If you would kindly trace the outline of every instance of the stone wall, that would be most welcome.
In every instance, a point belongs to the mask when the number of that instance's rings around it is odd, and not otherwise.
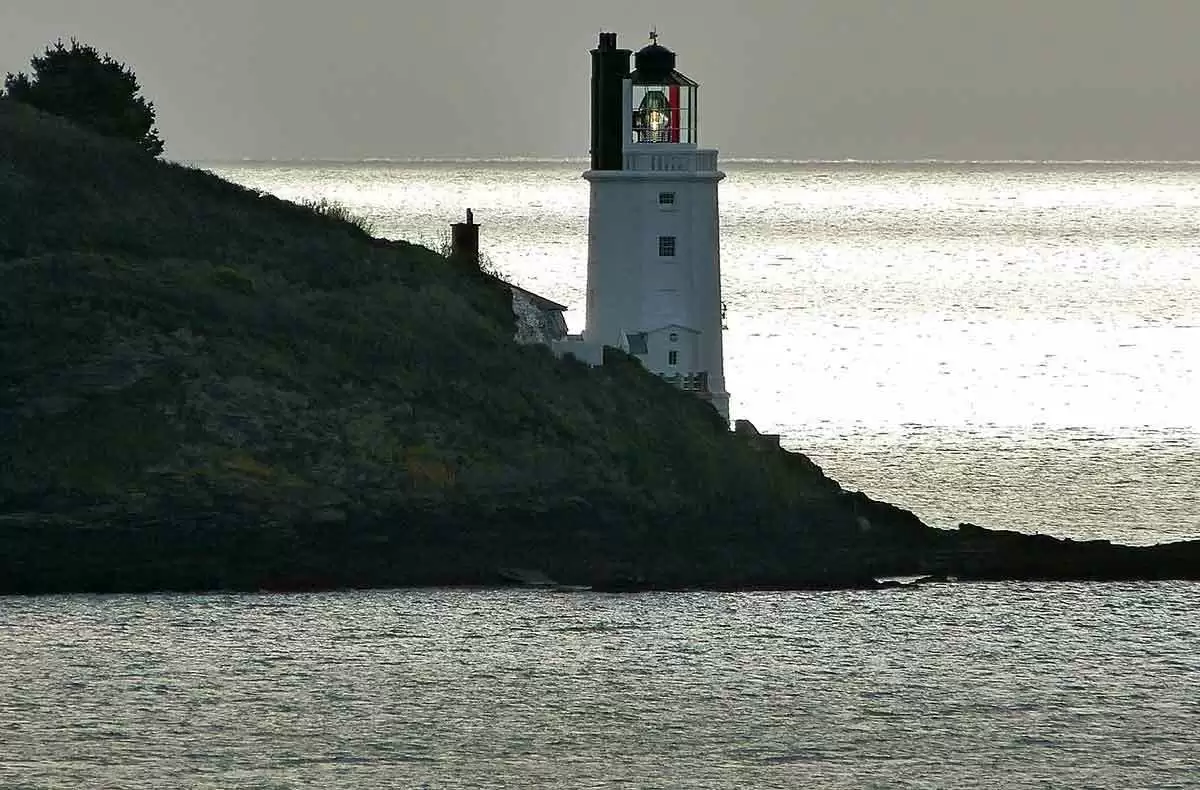
[[[539,343],[549,345],[566,337],[568,328],[561,310],[545,310],[539,307],[528,294],[514,287],[512,291],[512,306],[516,321],[516,330],[514,338],[518,343],[527,344]]]

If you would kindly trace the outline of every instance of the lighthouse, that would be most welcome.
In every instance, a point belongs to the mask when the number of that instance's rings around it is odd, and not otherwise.
[[[698,84],[675,69],[677,57],[651,34],[651,42],[636,53],[618,47],[615,33],[600,33],[597,49],[592,50],[591,119],[591,167],[582,175],[590,183],[590,196],[585,339],[591,344],[618,346],[639,359],[648,370],[710,402],[724,418],[729,419],[729,396],[724,386],[722,341],[723,316],[719,251],[718,183],[725,177],[717,168],[717,150],[698,147]]]

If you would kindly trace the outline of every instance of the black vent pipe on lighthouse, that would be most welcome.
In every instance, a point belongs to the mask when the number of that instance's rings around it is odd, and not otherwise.
[[[617,37],[615,33],[601,32],[596,50],[592,50],[591,166],[593,170],[623,170],[623,96],[622,83],[629,75],[631,50],[617,48]]]

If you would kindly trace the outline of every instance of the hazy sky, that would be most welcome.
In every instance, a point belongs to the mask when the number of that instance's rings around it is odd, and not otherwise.
[[[892,159],[929,158],[1200,159],[1200,0],[602,0],[0,0],[0,72],[27,70],[30,57],[56,38],[77,37],[131,65],[156,106],[169,157],[181,159],[534,155],[586,156],[588,148],[589,51],[601,29],[617,32],[623,46],[641,47],[652,25],[679,55],[679,69],[700,82],[700,141],[727,156]]]

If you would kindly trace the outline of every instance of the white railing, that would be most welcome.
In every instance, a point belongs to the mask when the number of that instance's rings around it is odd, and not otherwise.
[[[699,394],[703,396],[711,394],[709,389],[708,374],[707,370],[699,372],[667,374],[659,373],[660,377],[682,390]]]
[[[623,167],[624,171],[659,172],[711,172],[717,170],[717,151],[710,149],[675,152],[625,150]]]

